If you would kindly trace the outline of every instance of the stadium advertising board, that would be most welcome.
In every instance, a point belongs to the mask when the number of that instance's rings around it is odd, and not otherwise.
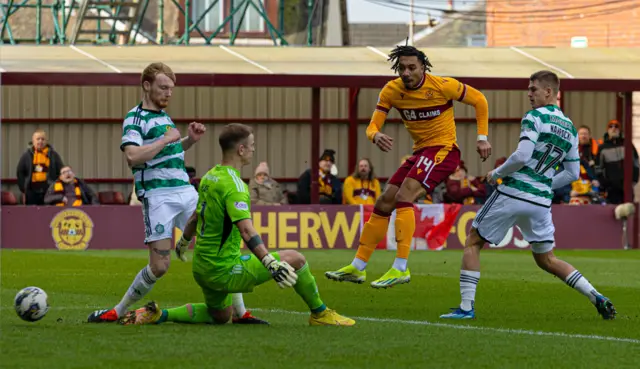
[[[61,251],[80,251],[88,249],[143,249],[144,229],[141,208],[133,206],[90,206],[75,208],[6,206],[1,209],[1,240],[3,248],[34,249],[57,249]],[[253,206],[253,223],[269,249],[356,249],[363,225],[370,215],[372,208],[367,206],[308,206]],[[595,206],[554,206],[552,210],[556,227],[557,248],[578,249],[621,249],[621,224],[613,216],[614,206]],[[424,250],[461,249],[476,212],[480,206],[440,205],[416,205],[416,231],[412,245],[413,249]],[[530,245],[523,239],[518,227],[512,227],[501,243],[489,248],[527,249]],[[383,249],[396,249],[393,215],[387,236],[377,247]]]

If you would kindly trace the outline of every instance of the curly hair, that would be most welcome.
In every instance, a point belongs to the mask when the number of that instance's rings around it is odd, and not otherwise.
[[[388,61],[394,62],[391,68],[397,74],[399,66],[399,57],[404,56],[413,56],[417,57],[424,67],[426,71],[430,72],[432,67],[433,67],[425,53],[419,50],[413,46],[403,45],[405,46],[399,45],[393,49],[389,55]]]

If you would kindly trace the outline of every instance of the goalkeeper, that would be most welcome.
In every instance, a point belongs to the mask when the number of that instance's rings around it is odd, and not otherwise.
[[[160,310],[154,301],[141,308],[127,313],[121,320],[121,324],[151,324],[169,321],[187,323],[204,323],[225,324],[230,320],[232,312],[232,293],[251,292],[254,287],[274,279],[281,288],[292,287],[300,295],[311,311],[309,325],[329,325],[352,326],[356,322],[327,308],[320,297],[315,280],[303,255],[290,249],[270,254],[251,222],[249,187],[240,179],[240,168],[251,163],[255,149],[254,138],[250,127],[240,124],[226,125],[218,138],[223,154],[222,163],[214,167],[202,178],[199,189],[199,199],[196,211],[197,216],[191,218],[185,229],[185,237],[193,236],[194,224],[197,235],[192,266],[194,278],[203,291],[205,303],[188,304],[177,308]],[[241,255],[240,249],[243,239],[252,253]],[[186,248],[178,246],[177,252],[182,255]],[[183,244],[188,244],[188,240],[181,240]]]

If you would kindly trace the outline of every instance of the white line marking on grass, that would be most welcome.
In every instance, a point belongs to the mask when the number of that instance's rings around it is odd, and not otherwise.
[[[123,72],[114,66],[102,60],[87,52],[80,49],[73,45],[68,46],[73,50],[107,67],[111,69],[117,73],[121,73]]]
[[[625,338],[617,337],[595,335],[577,334],[572,334],[560,332],[553,332],[537,331],[518,329],[499,328],[452,324],[413,320],[393,319],[366,317],[350,317],[357,320],[369,321],[379,323],[387,323],[428,326],[464,330],[471,330],[511,334],[537,336],[548,336],[568,338],[576,338],[603,341],[623,342],[627,343],[640,344],[640,339]],[[256,308],[249,310],[295,315],[308,315],[308,312],[302,312],[277,309],[264,309]]]
[[[559,72],[565,74],[568,78],[572,79],[576,78],[575,77],[566,71],[562,69],[551,64],[545,62],[539,58],[536,57],[516,47],[512,46],[511,45],[510,49],[518,53],[551,69],[554,69]]]

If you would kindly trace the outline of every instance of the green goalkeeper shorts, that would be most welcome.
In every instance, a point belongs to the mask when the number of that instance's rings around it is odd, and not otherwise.
[[[272,279],[272,275],[268,270],[256,256],[252,254],[245,254],[236,259],[228,264],[222,269],[217,269],[208,273],[194,270],[193,274],[196,281],[201,288],[208,308],[218,310],[224,309],[232,305],[231,293],[241,293],[252,292],[255,287],[264,283]],[[276,252],[270,253],[275,259],[279,261],[281,256]]]

